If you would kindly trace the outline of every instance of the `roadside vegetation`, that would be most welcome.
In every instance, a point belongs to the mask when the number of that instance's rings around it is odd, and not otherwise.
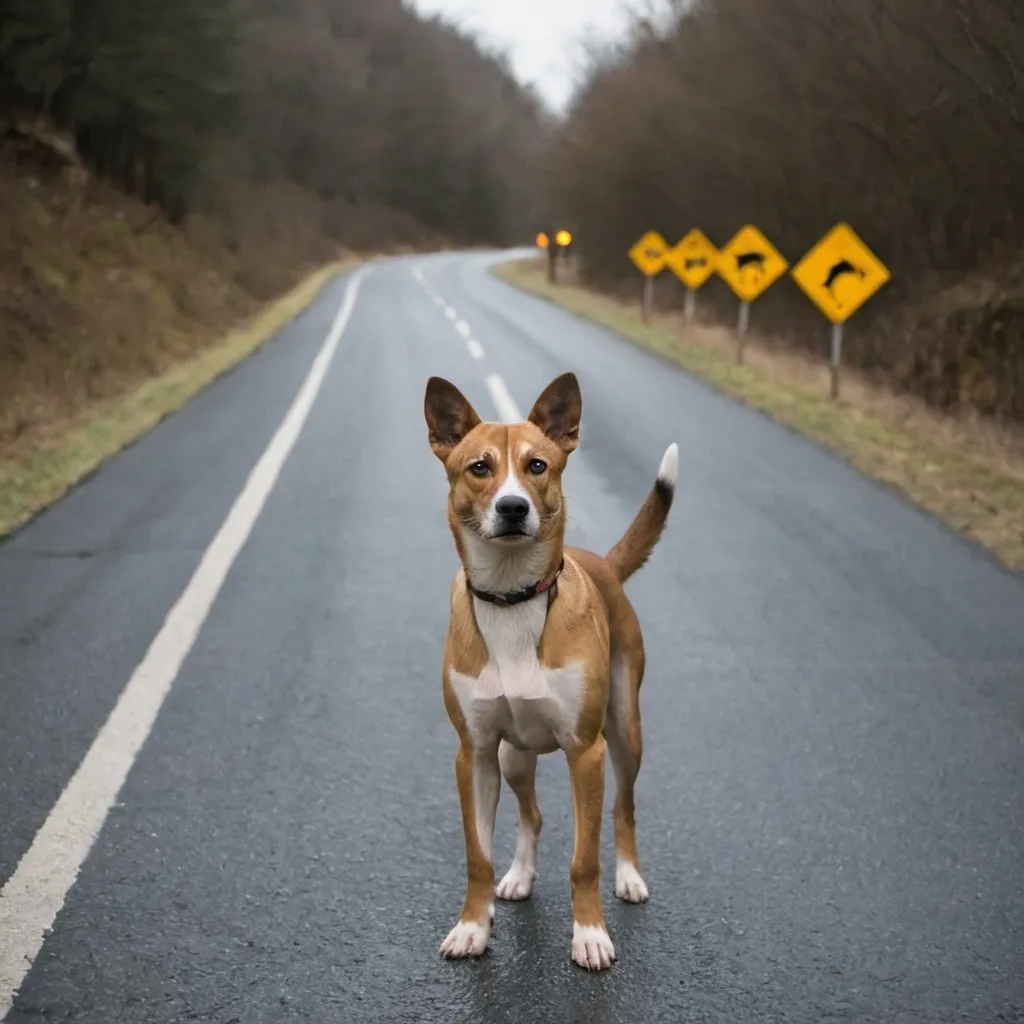
[[[747,222],[760,228],[793,266],[836,222],[847,221],[889,268],[892,280],[848,323],[843,359],[897,392],[916,395],[937,409],[1024,423],[1024,73],[1024,18],[1019,0],[871,0],[859,4],[827,0],[675,0],[672,17],[657,27],[638,22],[632,38],[596,58],[551,157],[552,208],[575,236],[575,252],[584,283],[631,296],[639,291],[638,275],[625,253],[641,233],[654,228],[672,243],[697,226],[719,247]],[[825,320],[787,275],[753,304],[750,322],[785,347],[824,357],[828,334]],[[737,299],[714,277],[699,297],[724,323],[736,324]],[[682,303],[682,291],[665,271],[657,279],[659,299],[669,309]]]
[[[938,411],[912,395],[898,396],[860,372],[845,378],[841,402],[829,400],[825,363],[797,350],[783,350],[755,333],[748,338],[743,365],[737,365],[735,332],[709,321],[687,324],[679,311],[660,310],[645,324],[640,304],[587,287],[566,270],[556,286],[548,283],[545,260],[534,259],[507,263],[496,268],[496,273],[511,284],[554,302],[675,363],[727,395],[751,405],[845,458],[858,469],[889,484],[954,528],[991,550],[1006,566],[1024,571],[1024,430],[979,418],[954,417]]]

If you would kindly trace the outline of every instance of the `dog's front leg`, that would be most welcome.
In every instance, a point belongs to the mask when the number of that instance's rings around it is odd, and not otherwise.
[[[604,792],[604,770],[606,741],[600,733],[591,747],[573,750],[567,754],[573,799],[575,830],[574,850],[570,873],[573,913],[572,959],[581,966],[593,970],[608,969],[615,959],[615,951],[604,920],[599,887],[600,865],[600,837]]]
[[[441,955],[450,958],[481,956],[485,951],[489,941],[494,913],[494,887],[493,840],[496,812],[500,791],[500,775],[497,742],[482,749],[475,749],[467,739],[462,742],[456,758],[456,775],[463,822],[466,853],[467,885],[465,901],[458,922],[441,944]]]

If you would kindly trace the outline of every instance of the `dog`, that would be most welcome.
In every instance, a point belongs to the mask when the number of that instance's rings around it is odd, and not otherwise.
[[[561,480],[568,457],[578,447],[582,397],[576,375],[567,372],[549,383],[523,423],[483,422],[456,386],[437,376],[427,382],[424,405],[430,447],[445,467],[449,485],[447,517],[461,564],[450,593],[450,618],[443,659],[442,683],[445,708],[459,739],[455,770],[465,841],[467,884],[461,914],[439,949],[445,958],[481,957],[490,942],[496,899],[521,901],[532,895],[542,817],[534,789],[538,755],[563,750],[568,763],[574,812],[575,840],[570,875],[573,914],[572,961],[589,970],[608,970],[617,956],[601,909],[599,853],[606,749],[610,753],[617,784],[614,818],[617,859],[614,893],[626,903],[643,903],[650,895],[640,871],[635,838],[634,787],[643,756],[639,692],[646,664],[641,626],[622,586],[646,561],[662,534],[673,500],[678,470],[678,446],[667,448],[653,487],[630,526],[605,557],[564,544],[566,513]],[[495,887],[493,836],[502,775],[517,798],[519,815],[516,852],[509,870]]]

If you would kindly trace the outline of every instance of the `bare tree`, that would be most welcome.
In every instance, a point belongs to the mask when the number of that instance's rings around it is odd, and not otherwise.
[[[1024,9],[1014,0],[700,0],[676,6],[668,29],[637,31],[626,51],[595,63],[560,137],[553,160],[551,203],[578,225],[577,246],[585,275],[595,283],[616,288],[632,278],[625,251],[642,231],[653,227],[675,237],[698,225],[721,245],[742,223],[755,222],[793,263],[836,221],[849,221],[892,269],[892,283],[853,324],[851,358],[942,405],[972,404],[986,411],[1024,419],[1024,317],[1008,303],[1001,309],[950,311],[950,287],[981,273],[1014,277],[1007,269],[1024,245],[1024,133]],[[794,286],[784,280],[759,301],[759,320],[820,346],[820,318]],[[725,289],[712,283],[708,297],[725,302]]]

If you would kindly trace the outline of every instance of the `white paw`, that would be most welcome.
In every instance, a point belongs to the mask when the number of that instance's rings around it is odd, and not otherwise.
[[[444,940],[440,948],[441,955],[447,958],[460,958],[482,956],[487,947],[491,932],[491,923],[483,924],[466,921],[459,921]]]
[[[649,897],[649,891],[642,877],[634,865],[626,861],[618,861],[616,868],[615,893],[618,898],[630,903],[639,903],[646,902]]]
[[[515,860],[496,888],[496,894],[499,899],[510,901],[518,901],[527,899],[531,894],[536,873]]]
[[[606,929],[602,926],[584,926],[574,922],[572,946],[572,958],[575,963],[589,970],[604,970],[610,968],[615,959],[614,947]]]

